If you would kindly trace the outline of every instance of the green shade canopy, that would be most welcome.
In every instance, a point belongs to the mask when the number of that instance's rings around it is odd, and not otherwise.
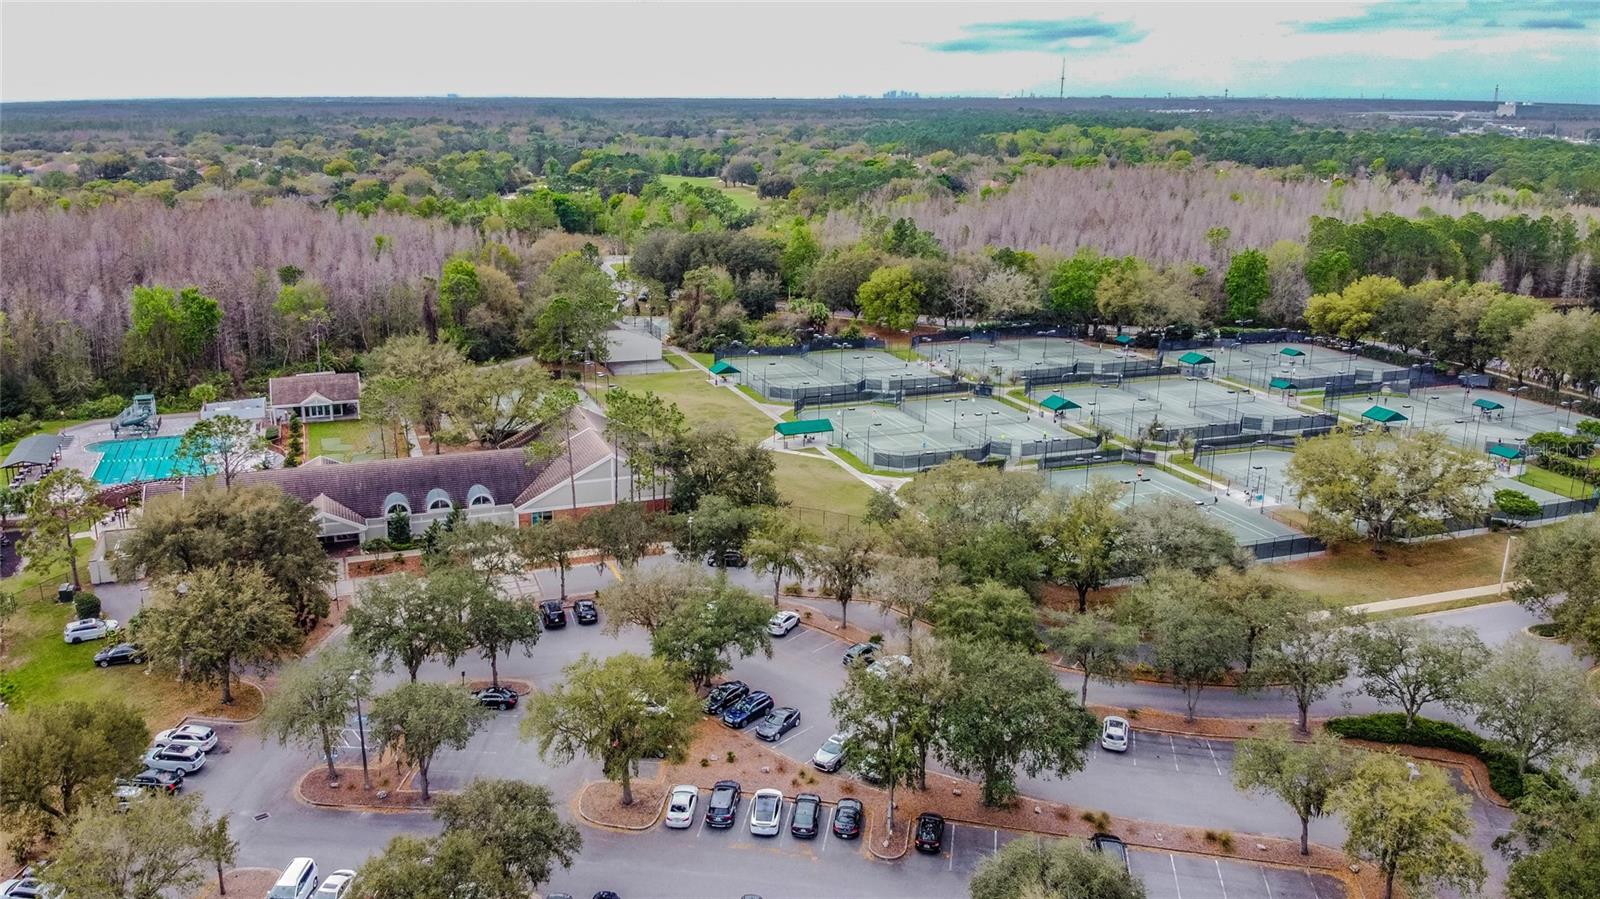
[[[1509,460],[1516,460],[1522,457],[1522,452],[1518,447],[1506,444],[1495,444],[1490,447],[1488,451],[1490,455]]]
[[[1055,412],[1082,408],[1079,404],[1069,399],[1063,397],[1057,394],[1052,394],[1041,401],[1041,406],[1050,411]]]
[[[1295,347],[1284,347],[1279,352],[1280,355],[1295,357],[1305,356],[1307,354]]]
[[[1472,405],[1485,411],[1493,411],[1505,408],[1501,403],[1485,398],[1480,398],[1473,401]]]
[[[1132,343],[1135,338],[1130,335],[1119,335],[1113,338],[1114,342],[1125,346]]]
[[[719,360],[710,368],[710,372],[717,375],[730,374],[737,374],[740,370],[732,364],[726,360]]]
[[[1269,383],[1269,387],[1273,389],[1285,390],[1296,389],[1296,385],[1292,380],[1283,378],[1273,378]]]
[[[815,419],[779,422],[774,426],[774,430],[780,435],[786,437],[809,434],[830,432],[834,429],[831,420],[824,418]]]
[[[1361,417],[1379,423],[1390,424],[1407,420],[1406,416],[1399,412],[1382,406],[1375,405],[1363,412]]]
[[[1178,360],[1181,364],[1196,366],[1194,365],[1215,364],[1216,360],[1204,354],[1195,351],[1191,351],[1183,354]]]

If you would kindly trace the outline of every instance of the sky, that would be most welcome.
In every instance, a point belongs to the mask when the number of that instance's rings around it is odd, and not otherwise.
[[[1498,84],[1502,99],[1600,103],[1600,0],[1384,0],[1362,3],[1274,2],[966,3],[857,2],[591,3],[280,2],[100,3],[0,1],[0,101],[215,96],[360,96],[827,97],[909,91],[930,95],[1055,95],[1064,60],[1068,95],[1359,97],[1489,100]]]

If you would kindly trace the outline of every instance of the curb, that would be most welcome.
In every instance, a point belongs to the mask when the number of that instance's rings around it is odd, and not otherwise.
[[[429,812],[433,810],[432,806],[411,805],[407,806],[376,806],[361,804],[333,803],[309,799],[302,793],[301,785],[307,776],[319,769],[314,767],[296,779],[292,797],[298,802],[309,807],[364,813],[402,813]]]
[[[588,815],[583,809],[583,798],[591,788],[600,784],[607,784],[611,781],[588,781],[575,797],[574,807],[580,817],[586,822],[594,826],[609,829],[630,832],[643,832],[654,828],[659,821],[666,804],[671,795],[671,791],[667,789],[663,794],[656,812],[648,823],[641,825],[626,825],[597,820]]]
[[[906,856],[910,849],[910,830],[913,824],[908,823],[899,835],[901,844],[899,852],[894,854],[888,854],[878,851],[875,844],[876,840],[867,841],[867,850],[875,858],[885,861],[896,861]]]
[[[252,687],[261,697],[262,701],[261,705],[253,715],[245,718],[231,718],[195,715],[186,715],[179,721],[179,725],[192,721],[215,725],[234,725],[250,723],[258,719],[263,712],[267,698],[267,691],[263,685],[254,681],[240,678],[240,684]]]

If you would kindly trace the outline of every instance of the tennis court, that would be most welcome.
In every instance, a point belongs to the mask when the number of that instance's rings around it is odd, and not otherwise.
[[[93,474],[93,479],[104,487],[138,481],[147,481],[163,479],[177,474],[192,473],[179,470],[180,465],[175,453],[182,438],[176,436],[104,441],[89,445],[84,449],[102,454]]]
[[[1213,473],[1213,479],[1225,484],[1230,490],[1241,490],[1253,495],[1261,495],[1281,503],[1294,503],[1295,497],[1286,485],[1286,473],[1294,453],[1283,449],[1242,447],[1221,452],[1202,454],[1195,464]]]
[[[1263,387],[1275,380],[1289,381],[1301,389],[1320,389],[1328,379],[1345,378],[1360,383],[1402,380],[1407,368],[1318,345],[1302,343],[1265,343],[1225,346],[1210,352],[1217,360],[1216,372],[1221,376]]]
[[[945,342],[922,342],[917,348],[918,354],[933,360],[946,369],[998,376],[1007,381],[1020,380],[1031,371],[1056,370],[1075,366],[1079,373],[1119,373],[1130,363],[1154,365],[1154,359],[1148,352],[1122,348],[1114,343],[1100,344],[1062,337],[1035,336],[1015,339],[1002,339],[995,342],[965,340]]]
[[[1481,449],[1489,442],[1519,444],[1535,433],[1574,427],[1586,417],[1570,409],[1548,405],[1503,392],[1480,388],[1445,387],[1415,391],[1403,398],[1391,398],[1386,404],[1408,416],[1417,426],[1444,430],[1453,441],[1464,447]]]
[[[1092,427],[1103,425],[1130,439],[1140,437],[1167,443],[1176,441],[1182,433],[1194,437],[1216,437],[1252,432],[1291,434],[1331,423],[1331,418],[1305,413],[1289,405],[1285,399],[1233,388],[1201,378],[1182,376],[1128,379],[1118,384],[1066,384],[1049,390],[1073,402],[1080,408],[1066,413],[1066,420]],[[1035,399],[1042,399],[1041,391],[1035,391]]]
[[[883,350],[863,349],[819,351],[795,355],[753,354],[726,357],[725,361],[739,369],[738,382],[752,388],[766,398],[791,401],[797,398],[856,391],[858,385],[864,385],[865,391],[888,393],[934,384],[947,384],[951,379],[936,374],[923,362],[908,362]]]
[[[1218,496],[1215,491],[1192,483],[1154,467],[1121,462],[1050,470],[1048,476],[1051,486],[1063,490],[1080,490],[1099,479],[1123,483],[1127,488],[1117,504],[1122,508],[1131,508],[1156,497],[1172,497],[1193,503],[1209,517],[1228,529],[1240,543],[1245,544],[1300,535],[1295,530],[1262,512],[1260,508],[1243,506],[1237,499]]]
[[[1053,453],[1069,452],[1092,446],[1092,441],[1056,426],[1051,420],[987,397],[922,396],[905,399],[904,404],[881,403],[808,407],[802,414],[804,419],[827,418],[834,426],[829,440],[877,468],[891,470],[920,470],[957,457],[981,460],[995,455],[1016,461]]]

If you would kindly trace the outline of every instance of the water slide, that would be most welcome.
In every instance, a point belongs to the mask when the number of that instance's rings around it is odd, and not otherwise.
[[[138,432],[142,436],[148,436],[157,432],[160,426],[160,418],[157,412],[155,396],[151,393],[133,396],[133,402],[120,413],[112,424],[113,435],[118,435],[125,429]]]

